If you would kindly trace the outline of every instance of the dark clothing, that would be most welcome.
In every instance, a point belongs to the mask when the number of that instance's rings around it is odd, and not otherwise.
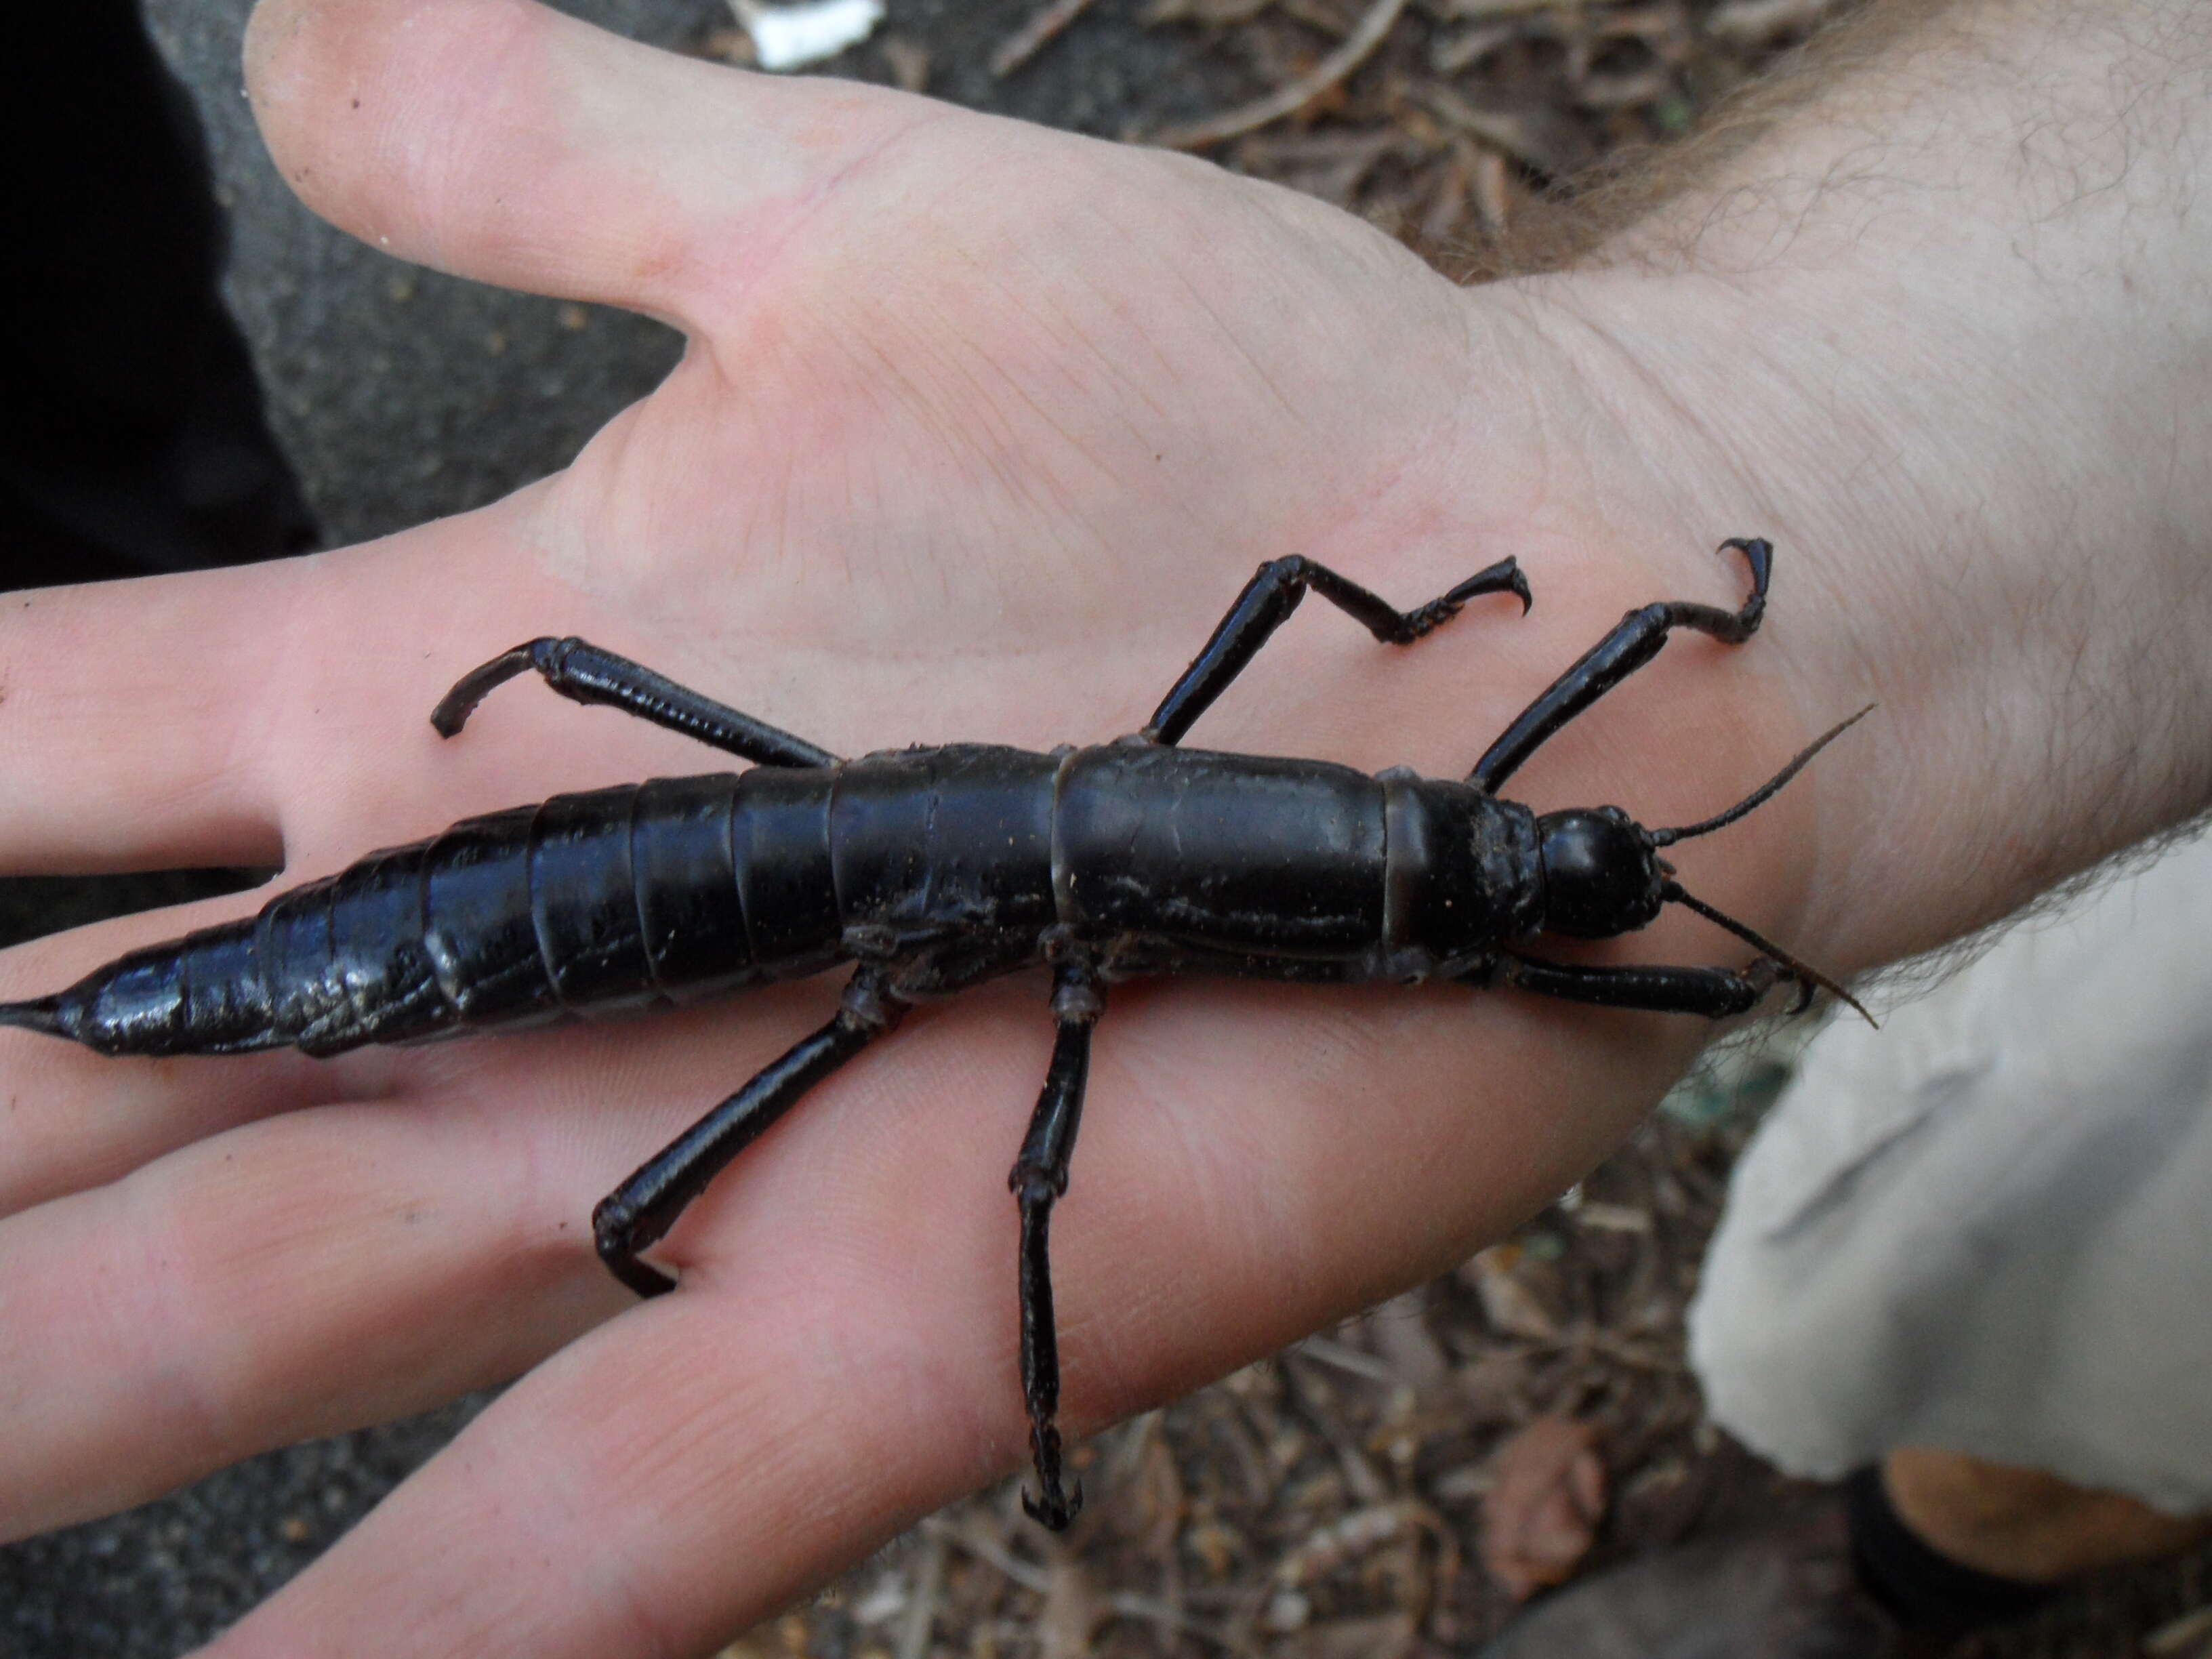
[[[156,55],[132,0],[72,0],[19,15],[6,32],[15,39],[0,164],[15,229],[0,240],[0,273],[12,298],[0,307],[0,586],[38,586],[247,562],[307,550],[316,542],[314,522],[267,425],[248,350],[216,292],[226,243],[202,131],[188,97]]]

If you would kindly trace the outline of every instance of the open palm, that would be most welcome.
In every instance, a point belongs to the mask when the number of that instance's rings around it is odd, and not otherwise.
[[[1194,743],[1461,773],[1519,705],[1630,603],[1736,593],[1711,544],[1759,524],[1688,523],[1632,452],[1620,415],[1552,340],[1535,292],[1463,294],[1358,222],[1184,158],[1110,147],[865,88],[747,76],[634,48],[517,0],[269,0],[248,49],[256,105],[284,173],[319,210],[403,254],[489,280],[649,310],[688,332],[684,363],[559,475],[482,512],[295,564],[35,596],[0,619],[9,792],[0,850],[16,869],[283,859],[292,881],[477,812],[568,789],[727,763],[666,733],[514,685],[442,744],[425,716],[458,673],[521,638],[575,632],[845,755],[912,743],[1098,741],[1139,725],[1259,559],[1307,550],[1407,605],[1510,553],[1528,569],[1539,610],[1484,603],[1419,651],[1389,653],[1334,612],[1301,617],[1197,730]],[[112,1062],[23,1035],[0,1040],[0,1397],[9,1401],[0,1525],[17,1535],[135,1501],[264,1447],[410,1412],[505,1376],[529,1375],[337,1549],[225,1640],[223,1653],[586,1654],[701,1651],[908,1521],[1018,1461],[1011,1161],[1051,1042],[1042,983],[1017,979],[925,1016],[846,1069],[713,1188],[664,1246],[682,1291],[641,1306],[593,1259],[592,1204],[643,1157],[830,1010],[827,981],[641,1022],[349,1057]],[[1699,1030],[1501,997],[1180,984],[1119,990],[1100,1030],[1088,1127],[1054,1236],[1070,1422],[1088,1427],[1178,1391],[1440,1267],[1557,1191],[1605,1149]],[[1797,744],[1795,714],[1744,694],[1772,669],[1701,641],[1651,675],[1659,698],[1701,679],[1702,742],[1628,705],[1529,769],[1530,787],[1674,822],[1724,805]],[[49,990],[120,950],[252,905],[240,898],[42,942],[6,959],[6,994]],[[1799,894],[1772,850],[1706,885],[1770,918]],[[1718,961],[1729,949],[1694,932],[1632,954]]]

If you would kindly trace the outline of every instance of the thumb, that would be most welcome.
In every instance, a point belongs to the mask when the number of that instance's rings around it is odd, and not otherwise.
[[[247,89],[264,137],[284,178],[315,212],[393,254],[459,275],[541,294],[612,303],[688,324],[761,266],[825,183],[935,107],[887,90],[828,81],[786,81],[693,60],[622,40],[526,0],[264,0],[253,15],[244,53]]]

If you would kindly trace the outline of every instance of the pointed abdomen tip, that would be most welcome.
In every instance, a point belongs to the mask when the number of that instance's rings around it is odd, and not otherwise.
[[[31,1000],[0,1004],[0,1026],[13,1026],[52,1035],[60,1035],[58,1018],[58,998],[48,997]]]

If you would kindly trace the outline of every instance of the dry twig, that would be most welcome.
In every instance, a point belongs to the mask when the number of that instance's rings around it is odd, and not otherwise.
[[[1310,73],[1261,98],[1208,119],[1154,133],[1148,142],[1164,148],[1187,149],[1202,148],[1252,131],[1301,109],[1349,76],[1383,40],[1407,4],[1407,0],[1376,0],[1350,35]]]
[[[1048,0],[1021,27],[1001,42],[990,57],[988,66],[994,77],[1004,78],[1020,68],[1081,15],[1092,0]]]

